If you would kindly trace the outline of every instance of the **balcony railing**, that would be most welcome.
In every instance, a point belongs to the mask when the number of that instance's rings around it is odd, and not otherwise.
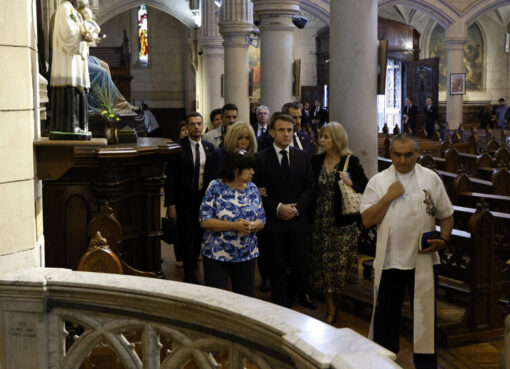
[[[202,369],[223,368],[235,369],[244,368],[362,368],[366,367],[399,368],[394,362],[395,355],[348,328],[337,329],[300,313],[270,303],[220,290],[171,281],[109,274],[78,272],[65,269],[37,268],[0,276],[0,367],[22,369],[61,369],[103,367],[98,362],[112,361],[110,367],[133,369],[198,368]]]

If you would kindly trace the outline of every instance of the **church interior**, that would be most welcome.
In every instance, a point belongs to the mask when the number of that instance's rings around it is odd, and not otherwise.
[[[164,242],[161,220],[166,216],[164,185],[167,178],[177,178],[183,173],[166,171],[167,163],[179,155],[179,125],[192,111],[203,115],[204,131],[213,131],[212,110],[235,103],[239,121],[253,122],[257,106],[265,106],[270,116],[288,102],[313,105],[319,100],[332,122],[340,122],[347,132],[352,153],[359,158],[368,179],[392,166],[391,139],[408,127],[402,116],[410,101],[419,110],[413,128],[419,147],[417,163],[438,173],[453,207],[453,230],[446,249],[441,251],[436,301],[436,337],[438,368],[510,368],[510,231],[510,107],[506,118],[500,115],[506,100],[510,100],[510,1],[499,0],[87,0],[90,19],[99,29],[82,56],[89,64],[90,88],[84,102],[88,123],[77,130],[54,122],[62,112],[54,78],[57,56],[52,43],[61,3],[76,4],[70,0],[0,0],[0,68],[3,72],[0,88],[0,331],[0,368],[252,368],[413,368],[413,315],[409,300],[404,303],[398,356],[368,339],[373,300],[375,243],[358,246],[358,283],[347,285],[341,294],[338,320],[331,326],[323,322],[328,309],[321,293],[315,294],[317,310],[297,305],[291,310],[271,303],[271,294],[258,288],[262,281],[256,270],[255,299],[182,281],[186,278],[180,261],[176,259],[172,241]],[[427,97],[437,109],[437,118],[430,131],[426,130]],[[315,153],[319,152],[319,127],[308,127]],[[97,62],[98,75],[91,70],[91,57]],[[203,282],[204,273],[199,262],[198,279]]]

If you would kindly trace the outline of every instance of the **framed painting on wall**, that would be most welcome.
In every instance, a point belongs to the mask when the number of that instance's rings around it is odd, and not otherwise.
[[[465,94],[465,88],[466,84],[465,77],[466,77],[465,73],[451,73],[450,76],[450,95],[460,95]]]

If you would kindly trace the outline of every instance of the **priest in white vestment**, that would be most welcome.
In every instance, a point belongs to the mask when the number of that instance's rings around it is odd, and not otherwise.
[[[51,94],[51,114],[50,131],[80,132],[88,126],[87,90],[90,86],[87,57],[88,53],[89,42],[93,40],[93,36],[86,28],[82,16],[71,1],[61,1],[56,11],[53,30],[51,76],[50,80]],[[81,3],[85,0],[74,0]]]
[[[406,132],[394,137],[390,146],[392,166],[371,178],[364,193],[360,208],[363,224],[367,227],[377,224],[377,243],[374,264],[374,309],[370,331],[370,337],[376,342],[395,353],[399,351],[399,327],[404,294],[408,292],[413,308],[413,336],[414,360],[416,368],[437,368],[437,357],[435,345],[435,291],[437,283],[437,271],[435,265],[439,264],[438,251],[446,247],[453,227],[453,209],[441,179],[436,173],[416,163],[418,155],[418,146],[416,138]],[[422,243],[422,233],[434,231],[436,227],[436,220],[440,228],[440,234],[430,234],[430,238]]]

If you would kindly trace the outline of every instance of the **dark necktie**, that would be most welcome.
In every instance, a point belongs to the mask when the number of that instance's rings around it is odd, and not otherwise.
[[[282,155],[281,164],[281,171],[282,177],[286,180],[288,180],[290,175],[290,167],[287,152],[286,150],[281,150],[280,153]]]
[[[260,128],[260,132],[259,136],[263,136],[265,132],[265,128],[263,127],[264,128]]]
[[[200,147],[199,143],[196,143],[195,150],[195,161],[194,165],[193,184],[193,190],[198,191],[199,187],[199,183],[200,165]]]

